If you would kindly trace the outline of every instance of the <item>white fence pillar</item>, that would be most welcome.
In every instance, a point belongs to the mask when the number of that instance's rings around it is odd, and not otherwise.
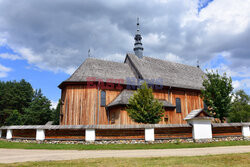
[[[45,130],[43,129],[37,129],[36,132],[36,140],[42,140],[40,141],[45,140]]]
[[[95,141],[95,136],[96,138],[95,133],[95,129],[86,129],[85,132],[85,141],[87,141],[91,142]]]
[[[243,124],[242,129],[242,134],[244,138],[250,138],[250,130],[249,126],[244,126]]]
[[[212,131],[211,120],[209,119],[194,119],[189,122],[193,125],[193,129],[192,132],[193,138],[195,141],[204,140],[212,140]]]
[[[145,128],[145,141],[154,141],[155,140],[154,133],[154,128]]]
[[[11,129],[7,129],[6,139],[12,139],[12,134],[13,130]]]
[[[2,130],[0,128],[0,139],[2,136]]]

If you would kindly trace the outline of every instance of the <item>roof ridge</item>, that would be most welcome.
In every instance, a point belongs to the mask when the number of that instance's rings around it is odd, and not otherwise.
[[[172,61],[162,59],[148,56],[143,56],[142,60],[144,58],[155,59],[153,60],[158,60],[171,63],[176,64],[178,64],[190,67],[197,68],[196,66],[186,64]],[[137,56],[135,54],[131,53],[127,53],[128,55]]]
[[[165,62],[174,63],[172,64],[177,64],[186,66],[195,68],[199,69],[195,66],[186,64],[172,61],[161,59],[153,58],[155,57],[143,56],[151,59],[160,60]]]
[[[106,60],[99,58],[89,57],[85,59],[86,62],[89,58],[90,59],[101,61],[108,62],[121,64],[125,64],[126,63],[114,61],[110,60]]]

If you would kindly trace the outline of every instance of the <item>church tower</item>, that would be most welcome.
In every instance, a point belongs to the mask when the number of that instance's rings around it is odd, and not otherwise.
[[[139,24],[139,18],[137,18],[137,29],[134,39],[135,40],[134,47],[134,51],[136,56],[140,58],[144,57],[143,56],[143,52],[142,41],[141,43],[142,38],[140,33]]]

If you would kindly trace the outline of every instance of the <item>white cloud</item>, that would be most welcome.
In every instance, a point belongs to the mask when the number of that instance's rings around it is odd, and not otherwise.
[[[13,60],[22,59],[20,56],[13,54],[5,53],[1,53],[0,56],[0,58]]]
[[[248,79],[238,80],[233,81],[233,86],[235,89],[236,90],[242,89],[249,90],[250,88],[250,78],[246,78]]]
[[[76,68],[77,67],[68,67],[67,69],[66,67],[65,73],[69,74],[70,75],[71,75],[75,72]]]
[[[0,43],[6,43],[31,64],[43,69],[54,71],[54,72],[63,71],[68,74],[72,74],[77,67],[88,57],[88,50],[90,47],[93,52],[93,57],[117,61],[123,61],[126,53],[132,51],[134,42],[133,37],[136,30],[136,16],[140,17],[142,40],[144,48],[144,55],[194,65],[197,59],[203,64],[209,63],[214,57],[220,54],[231,63],[229,64],[222,64],[217,68],[235,77],[242,77],[245,79],[249,78],[250,50],[249,46],[250,40],[250,0],[215,0],[212,2],[198,14],[198,0],[185,1],[181,0],[163,0],[147,1],[143,0],[133,1],[110,1],[107,5],[107,2],[95,0],[91,1],[53,1],[47,0],[35,2],[21,2],[13,0],[16,2],[4,1],[0,1]],[[141,4],[139,9],[137,4]]]
[[[2,78],[7,77],[8,73],[9,72],[13,69],[10,69],[12,68],[6,67],[0,64],[0,78]]]
[[[58,102],[59,101],[52,101],[51,99],[51,107],[49,108],[53,109],[51,108],[56,109]]]
[[[18,48],[18,52],[22,55],[22,57],[28,61],[28,62],[32,64],[33,62],[34,64],[38,62],[42,62],[42,58],[38,55],[33,52],[32,49],[28,48],[20,48],[19,50]]]
[[[221,63],[223,64],[217,64],[219,65],[213,68],[208,68],[209,71],[213,70],[214,71],[218,70],[219,73],[222,74],[225,72],[228,75],[232,77],[241,77],[246,78],[250,77],[250,72],[249,74],[250,68],[248,67],[239,67],[235,69],[231,69],[228,65]]]
[[[7,33],[3,31],[3,32],[0,33],[0,46],[5,45],[7,42]],[[0,20],[0,25],[1,23],[1,18]],[[1,4],[1,0],[0,2]]]
[[[239,90],[241,86],[240,81],[236,80],[232,82],[232,84],[235,90],[236,89],[237,90],[238,88]]]
[[[169,61],[181,63],[183,60],[179,57],[178,56],[173,54],[174,53],[168,53],[165,57],[165,59]]]
[[[153,46],[163,44],[164,42],[163,40],[167,39],[166,38],[166,37],[162,32],[161,34],[155,33],[149,33],[148,35],[144,37],[143,42],[144,43],[146,44],[144,45]]]
[[[208,5],[205,9],[201,10],[200,14],[199,15],[199,21],[201,22],[205,22],[205,28],[207,32],[212,33],[221,32],[225,33],[228,32],[236,34],[244,32],[248,26],[250,19],[250,8],[249,3],[250,5],[250,0],[239,1],[237,0],[214,0],[213,2]]]
[[[104,57],[103,60],[115,61],[120,62],[124,61],[124,56],[125,58],[124,54],[116,53],[109,55]]]

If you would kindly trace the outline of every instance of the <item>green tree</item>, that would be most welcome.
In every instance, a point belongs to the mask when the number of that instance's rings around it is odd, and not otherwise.
[[[22,115],[18,112],[18,110],[5,109],[3,112],[6,113],[8,113],[8,117],[6,119],[4,124],[8,126],[11,125],[22,125],[23,123],[22,119]]]
[[[55,125],[59,125],[60,123],[60,114],[61,100],[59,99],[56,109],[53,109],[52,111],[53,113],[52,114],[53,124]]]
[[[246,94],[243,90],[238,90],[235,94],[235,98],[232,105],[232,108],[229,114],[229,119],[228,117],[229,122],[250,122],[250,96]]]
[[[0,126],[3,125],[13,125],[22,124],[21,118],[19,118],[23,113],[24,115],[24,110],[29,106],[33,96],[33,89],[30,83],[29,83],[22,79],[20,82],[13,81],[1,82],[0,83]]]
[[[139,123],[151,124],[155,124],[159,122],[164,113],[163,104],[156,99],[154,98],[152,88],[149,88],[146,82],[144,83],[143,83],[140,89],[137,89],[137,90],[134,94],[129,100],[129,105],[127,105],[127,109],[126,110],[131,118],[136,122]]]
[[[201,96],[204,100],[205,104],[208,106],[208,110],[213,114],[215,118],[219,118],[222,123],[228,115],[229,112],[231,108],[232,90],[233,90],[231,77],[227,77],[226,73],[225,72],[222,76],[218,74],[218,71],[214,72],[215,71],[209,72],[207,71],[205,79],[204,77],[203,86],[205,88],[201,90]]]
[[[52,112],[50,108],[50,101],[44,96],[42,94],[41,90],[34,91],[30,83],[23,79],[19,82],[15,81],[0,82],[0,126],[5,125],[12,125],[35,124],[44,124],[52,119]]]
[[[41,89],[35,91],[34,95],[29,107],[25,109],[23,116],[23,123],[26,125],[43,125],[52,120],[52,112],[50,108],[51,106],[51,102],[42,94]]]

